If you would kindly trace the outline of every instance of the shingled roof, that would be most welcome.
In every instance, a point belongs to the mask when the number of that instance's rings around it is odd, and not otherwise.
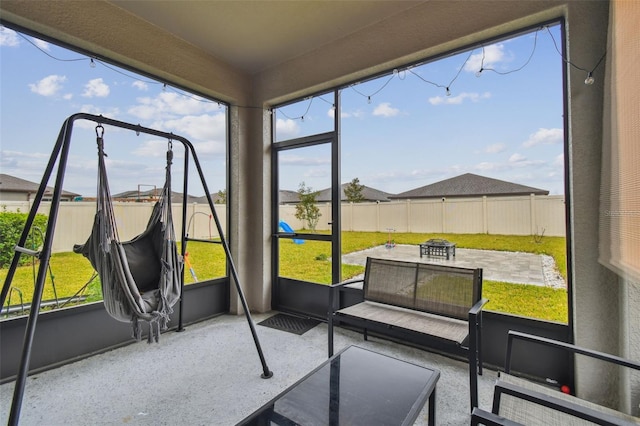
[[[386,202],[390,201],[392,194],[366,186],[363,186],[362,193],[364,202],[373,202],[377,201]],[[327,202],[331,201],[331,190],[332,189],[329,188],[319,191],[318,195],[316,199],[319,202]],[[347,199],[344,192],[346,187],[348,187],[349,183],[341,184],[341,201],[345,202]]]
[[[505,181],[500,180],[477,175],[471,173],[467,173],[462,175],[441,181],[395,195],[390,196],[391,199],[410,199],[431,198],[454,197],[504,196],[528,195],[532,194],[539,195],[548,195],[549,191]]]
[[[40,184],[23,179],[10,175],[4,174],[0,174],[0,192],[8,192],[19,193],[36,194],[39,188]],[[63,199],[72,199],[80,195],[75,193],[63,190],[61,194]],[[44,197],[50,197],[53,195],[54,188],[47,186],[45,190]]]

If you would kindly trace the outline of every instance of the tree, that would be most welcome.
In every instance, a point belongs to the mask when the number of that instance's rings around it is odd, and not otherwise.
[[[300,201],[296,206],[296,210],[295,217],[299,220],[306,222],[308,228],[314,233],[321,214],[319,209],[316,205],[316,198],[319,192],[314,192],[311,187],[306,187],[305,183],[301,181],[298,191]]]
[[[349,202],[357,203],[364,201],[364,196],[362,192],[364,188],[364,185],[360,185],[358,178],[356,176],[350,183],[345,186],[344,191],[345,196]]]
[[[215,204],[226,204],[227,202],[227,194],[226,189],[222,189],[224,190],[219,190],[216,195],[217,195],[217,200],[216,198]]]

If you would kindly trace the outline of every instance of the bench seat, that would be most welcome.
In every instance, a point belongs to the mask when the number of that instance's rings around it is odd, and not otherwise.
[[[455,342],[462,344],[467,338],[469,334],[469,326],[467,321],[442,316],[395,306],[375,302],[366,301],[336,311],[337,316],[346,315],[353,317],[357,317],[367,320],[424,334]]]

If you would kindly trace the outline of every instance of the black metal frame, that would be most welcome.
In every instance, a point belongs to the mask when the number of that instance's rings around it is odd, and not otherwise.
[[[238,276],[234,262],[208,188],[203,171],[192,143],[182,136],[111,119],[106,117],[83,113],[78,113],[67,118],[62,126],[33,203],[17,246],[0,295],[0,307],[4,304],[21,255],[26,253],[25,244],[56,162],[58,163],[56,179],[42,252],[35,253],[41,260],[35,284],[30,313],[27,321],[20,367],[16,381],[9,419],[9,424],[14,425],[18,424],[35,331],[48,266],[52,250],[53,237],[58,214],[74,122],[80,119],[89,120],[102,125],[108,125],[160,137],[173,142],[181,142],[185,150],[184,168],[184,193],[187,194],[189,154],[192,156],[220,237],[220,243],[224,249],[228,265],[244,310],[261,363],[263,371],[261,377],[270,378],[273,374],[268,368],[262,350]],[[183,219],[181,234],[182,254],[184,256],[188,239],[185,228],[186,224]],[[178,330],[182,330],[183,297],[181,298]],[[186,195],[183,199],[182,212],[186,218]],[[184,287],[184,271],[181,272],[181,287]]]
[[[337,89],[332,92],[334,96],[334,130],[327,132],[279,142],[275,142],[275,113],[272,119],[271,188],[271,204],[272,208],[271,215],[272,241],[272,309],[286,311],[288,309],[280,303],[279,247],[280,238],[307,240],[326,241],[331,243],[332,259],[341,259],[341,194],[340,175],[341,171],[340,158],[340,93]],[[331,234],[292,233],[280,232],[278,216],[279,200],[279,189],[278,185],[279,177],[278,156],[280,152],[293,149],[320,145],[331,144],[331,211],[332,215],[331,228]],[[341,260],[332,262],[332,283],[341,282]],[[276,108],[287,105],[283,104],[275,107]],[[289,281],[301,281],[293,279]]]
[[[389,336],[406,343],[417,343],[423,347],[425,341],[442,343],[451,346],[452,341],[406,329],[371,319],[366,319],[339,313],[340,307],[335,305],[340,301],[335,294],[347,285],[361,282],[365,283],[369,262],[367,258],[367,267],[365,271],[365,278],[335,284],[330,287],[328,311],[327,315],[328,321],[328,356],[332,357],[334,350],[334,323],[343,323],[354,326],[363,330],[364,339],[367,340],[368,330],[385,337]],[[481,298],[482,286],[482,269],[476,269],[474,273],[474,280],[478,281],[479,299],[469,311],[468,316],[468,324],[469,330],[468,339],[468,346],[459,345],[454,341],[456,347],[466,352],[469,364],[470,390],[470,411],[478,406],[478,389],[477,376],[482,374],[483,367],[482,356],[482,309],[489,300]]]
[[[491,413],[479,409],[472,412],[471,425],[510,425],[519,424],[499,416],[501,396],[505,394],[582,419],[586,421],[602,425],[628,425],[629,422],[608,413],[604,413],[572,401],[559,398],[499,380],[494,387],[494,395]],[[640,363],[617,356],[581,347],[568,343],[516,331],[508,331],[505,365],[505,373],[510,374],[512,370],[513,350],[514,343],[518,340],[523,342],[557,349],[603,361],[616,365],[640,371]],[[536,416],[532,411],[531,415]]]

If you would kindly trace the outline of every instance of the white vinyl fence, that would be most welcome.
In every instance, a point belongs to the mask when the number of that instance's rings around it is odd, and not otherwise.
[[[565,209],[563,196],[531,196],[517,197],[489,197],[462,199],[430,200],[413,200],[378,203],[342,203],[342,231],[380,232],[447,233],[565,236]],[[62,202],[60,207],[53,245],[53,252],[67,252],[72,250],[74,244],[83,244],[89,236],[95,215],[95,204],[90,202]],[[134,237],[144,230],[154,205],[147,203],[114,202],[114,207],[120,240],[125,241]],[[188,235],[193,238],[210,239],[219,236],[208,204],[188,204],[186,218]],[[294,229],[301,229],[306,225],[295,218],[295,205],[281,205],[280,210],[280,219],[286,222]],[[331,219],[330,204],[318,204],[321,214],[317,230],[328,230]],[[30,208],[29,202],[1,201],[0,206],[7,211],[29,212]],[[181,204],[174,204],[173,211],[176,232],[179,236],[182,225]],[[224,229],[226,229],[226,205],[215,205],[216,211]],[[48,214],[51,204],[42,202],[39,213]]]

